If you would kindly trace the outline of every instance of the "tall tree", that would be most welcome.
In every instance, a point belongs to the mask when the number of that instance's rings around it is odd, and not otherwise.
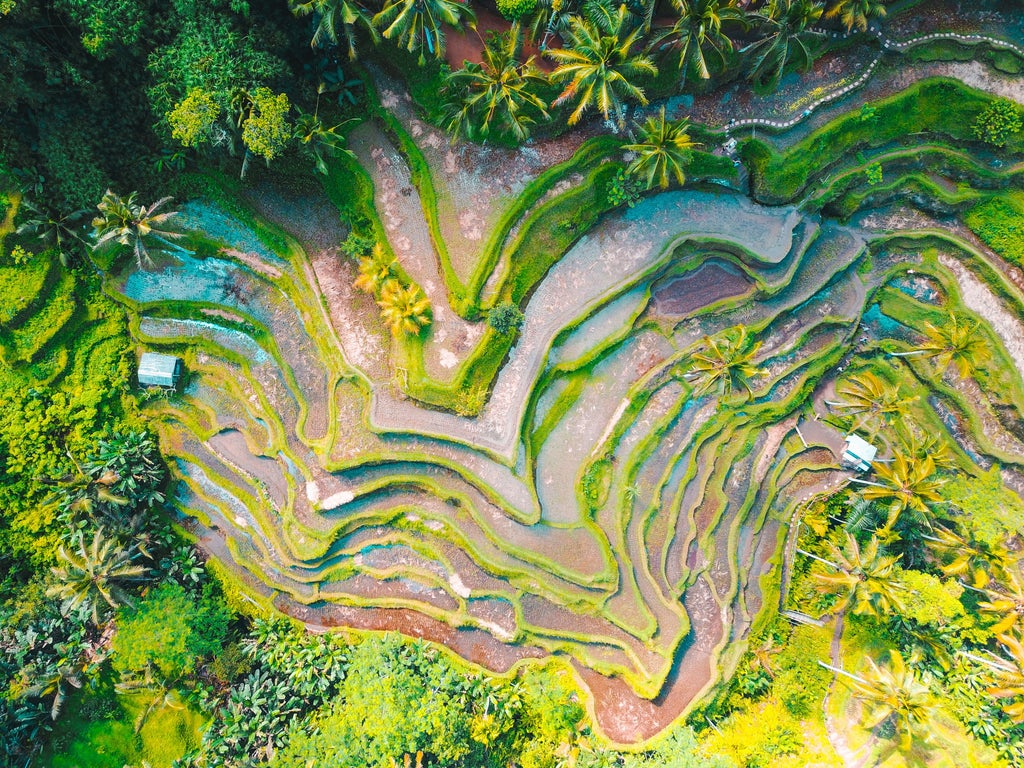
[[[316,171],[324,175],[328,173],[326,158],[334,157],[342,153],[354,158],[354,154],[344,146],[346,138],[338,131],[348,120],[333,126],[325,126],[315,111],[313,114],[303,113],[296,119],[294,129],[294,137],[301,149],[313,160]]]
[[[623,4],[614,15],[609,14],[599,22],[572,16],[564,33],[566,47],[546,50],[546,54],[558,64],[550,76],[554,82],[565,83],[563,91],[555,100],[554,105],[569,103],[575,106],[568,120],[569,125],[575,125],[591,107],[596,107],[607,120],[613,112],[620,129],[624,124],[623,108],[625,100],[631,99],[643,104],[648,103],[644,91],[635,81],[644,75],[653,76],[657,74],[657,68],[649,57],[631,53],[640,35],[640,28],[629,30],[630,16]]]
[[[998,637],[1010,657],[1009,661],[1002,660],[996,665],[997,685],[989,689],[989,693],[999,699],[1010,699],[1002,705],[1002,709],[1016,725],[1024,724],[1024,646],[1020,637],[1004,634]]]
[[[888,503],[887,519],[879,534],[884,538],[892,534],[897,524],[909,510],[914,516],[914,522],[930,527],[932,512],[929,505],[941,502],[939,490],[944,481],[936,476],[936,466],[930,456],[919,460],[897,452],[891,463],[875,463],[874,469],[877,482],[861,481],[860,496],[867,500]]]
[[[744,390],[750,400],[753,396],[751,385],[753,380],[762,374],[762,370],[753,361],[761,345],[750,337],[745,326],[739,325],[721,332],[712,337],[705,337],[702,347],[691,355],[684,366],[683,379],[694,386],[694,396],[700,397],[713,392],[720,397],[728,397],[738,389]]]
[[[831,18],[839,18],[849,32],[855,27],[862,32],[866,31],[870,20],[877,18],[884,18],[886,14],[885,0],[834,0],[826,15]]]
[[[140,270],[154,264],[150,253],[174,249],[175,243],[185,235],[172,223],[177,211],[159,211],[172,199],[166,196],[149,206],[137,204],[135,191],[124,199],[108,189],[97,207],[98,216],[92,220],[95,241],[94,248],[101,251],[112,246],[119,245],[131,248]]]
[[[816,45],[824,38],[824,33],[812,28],[821,18],[824,5],[816,0],[770,0],[767,4],[751,17],[764,29],[764,36],[740,51],[748,56],[748,70],[751,78],[762,86],[773,88],[779,83],[787,65],[794,64],[798,69],[807,70],[813,64]]]
[[[444,24],[458,28],[465,22],[475,29],[475,14],[469,6],[456,0],[387,0],[382,10],[372,18],[373,24],[382,30],[384,39],[399,41],[409,52],[419,51],[421,64],[425,61],[423,50],[427,51],[437,59],[444,59],[445,41]]]
[[[935,360],[939,368],[940,373],[953,364],[961,377],[965,378],[973,374],[979,366],[991,361],[991,352],[986,341],[980,334],[981,322],[961,317],[951,312],[947,321],[938,326],[926,321],[924,325],[925,341],[918,346],[918,352]]]
[[[881,618],[894,611],[902,610],[903,605],[896,566],[898,557],[884,555],[877,537],[873,537],[862,550],[855,537],[847,532],[847,543],[843,550],[834,544],[830,544],[833,561],[829,563],[836,572],[814,574],[819,590],[828,594],[839,594],[839,601],[836,607],[841,614],[851,609],[854,614]]]
[[[528,139],[532,125],[549,119],[545,103],[534,90],[546,85],[546,80],[534,64],[534,56],[520,63],[523,43],[522,33],[517,22],[511,29],[501,34],[490,34],[485,44],[483,64],[467,62],[463,68],[452,72],[446,77],[443,92],[446,96],[445,109],[446,128],[453,137],[461,136],[471,139],[487,139],[493,132],[510,137],[520,142]]]
[[[884,427],[906,415],[908,408],[914,399],[903,394],[898,385],[887,382],[871,371],[864,370],[846,377],[836,385],[836,393],[840,400],[826,402],[830,407],[852,418],[851,431],[865,430],[872,438]]]
[[[692,140],[688,132],[689,124],[686,119],[667,121],[663,105],[657,117],[649,117],[639,129],[636,142],[623,146],[625,150],[635,152],[637,156],[628,167],[628,172],[644,178],[648,189],[652,188],[656,182],[661,189],[667,189],[672,178],[681,186],[685,183],[685,170],[692,156],[692,149],[699,145]]]
[[[995,623],[989,628],[993,634],[1002,635],[1021,632],[1024,628],[1024,588],[1021,584],[1020,580],[1011,574],[1011,578],[1004,584],[999,584],[997,589],[988,588],[982,591],[989,599],[978,603],[978,607],[982,614],[995,619]]]
[[[712,69],[709,57],[714,59],[720,67],[725,65],[727,53],[733,50],[732,40],[723,32],[723,24],[730,22],[746,24],[744,12],[736,6],[735,0],[673,0],[673,5],[679,17],[671,27],[656,30],[649,46],[649,50],[656,50],[675,55],[683,84],[692,70],[700,79],[706,80],[711,77]]]
[[[888,721],[894,729],[897,749],[908,755],[922,742],[927,742],[930,736],[930,729],[935,713],[935,701],[929,688],[906,663],[898,651],[890,650],[888,666],[882,667],[869,658],[867,671],[861,676],[845,674],[845,678],[857,697],[867,706],[862,726],[872,729]]]
[[[356,41],[357,28],[362,28],[366,30],[375,44],[380,40],[379,33],[372,23],[370,15],[363,6],[353,0],[290,0],[291,11],[298,16],[305,16],[313,14],[316,26],[310,42],[313,47],[322,47],[339,43],[339,28],[344,39],[349,58],[353,60],[357,58]]]
[[[64,267],[68,267],[85,248],[85,229],[90,213],[87,209],[79,209],[65,214],[44,203],[38,203],[23,199],[20,210],[28,214],[17,229],[17,234],[35,236],[47,247],[56,249],[61,263]]]
[[[47,589],[47,595],[62,599],[64,613],[86,606],[91,609],[94,624],[99,624],[101,602],[112,608],[131,603],[131,598],[126,589],[129,584],[140,581],[145,575],[148,569],[133,562],[137,553],[125,549],[114,539],[105,537],[102,527],[96,531],[88,548],[83,539],[79,541],[76,550],[69,550],[63,545],[59,548],[58,555],[63,564],[52,569],[57,583]]]
[[[934,535],[926,538],[929,548],[945,561],[940,567],[944,573],[961,578],[965,577],[969,578],[973,587],[977,589],[983,588],[994,579],[1001,580],[1010,578],[1009,570],[1012,560],[1009,552],[1001,542],[991,542],[979,538],[969,526],[962,535],[942,526],[935,526]]]
[[[397,337],[403,334],[413,335],[418,333],[431,323],[430,302],[417,285],[402,286],[397,280],[389,280],[383,284],[378,302],[384,319],[391,329],[393,335]]]
[[[371,294],[375,297],[379,296],[384,285],[395,278],[394,270],[397,260],[378,242],[369,255],[360,258],[357,277],[353,286]]]

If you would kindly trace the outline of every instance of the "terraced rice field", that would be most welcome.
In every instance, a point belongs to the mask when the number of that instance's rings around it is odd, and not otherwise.
[[[516,240],[534,219],[582,183],[566,171],[535,204],[516,207],[524,188],[565,157],[506,153],[440,145],[386,86],[382,101],[394,124],[371,118],[350,139],[372,191],[383,239],[432,301],[434,322],[421,344],[395,344],[382,332],[374,304],[349,288],[355,271],[328,238],[318,238],[309,220],[330,220],[331,203],[316,194],[282,207],[272,191],[231,215],[212,201],[192,201],[183,208],[185,223],[220,244],[219,256],[199,259],[183,254],[154,269],[109,276],[108,290],[134,309],[133,332],[143,346],[182,353],[191,371],[183,393],[149,402],[177,478],[175,502],[204,548],[226,565],[254,598],[317,628],[342,627],[399,631],[444,643],[471,661],[502,672],[527,659],[555,655],[569,659],[590,692],[597,725],[613,742],[634,743],[658,733],[731,667],[757,617],[777,608],[788,524],[805,499],[840,487],[848,477],[836,464],[843,435],[824,402],[847,365],[904,366],[931,396],[919,404],[977,460],[999,460],[1013,481],[1024,464],[1024,444],[999,419],[995,398],[930,375],[921,359],[887,357],[883,350],[914,344],[920,324],[897,322],[894,304],[914,302],[914,318],[961,304],[998,324],[993,344],[1005,343],[1018,365],[1019,303],[996,257],[964,239],[957,229],[886,201],[843,224],[792,205],[762,206],[730,186],[714,185],[650,195],[631,209],[611,211],[578,235],[526,291],[516,292]],[[413,397],[409,371],[415,367],[432,387],[453,387],[495,338],[480,314],[502,296],[520,297],[526,321],[475,409],[445,409]],[[751,398],[698,396],[681,368],[705,338],[739,325],[761,342]],[[395,127],[421,145],[428,178],[414,179]],[[521,162],[515,189],[495,190],[486,180]],[[822,172],[809,186],[809,200],[831,188]],[[854,182],[831,168],[832,184]],[[853,170],[864,161],[852,155],[841,161]]]

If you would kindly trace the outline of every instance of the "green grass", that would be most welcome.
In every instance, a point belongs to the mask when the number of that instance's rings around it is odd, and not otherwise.
[[[175,693],[172,706],[157,707],[146,718],[140,731],[136,733],[137,718],[147,709],[150,699],[143,695],[118,696],[108,691],[104,693],[87,693],[72,698],[39,762],[45,768],[123,768],[127,766],[141,766],[145,760],[154,768],[170,768],[173,762],[198,746],[206,723],[205,716],[188,705]]]
[[[70,321],[76,310],[75,280],[72,274],[66,272],[61,275],[52,294],[44,305],[36,312],[30,316],[24,324],[10,333],[9,339],[4,342],[4,357],[11,363],[30,362],[64,327]]]
[[[1014,193],[990,198],[969,211],[964,219],[968,227],[995,251],[1008,260],[1020,266],[1024,266],[1024,194]]]
[[[26,264],[0,266],[0,326],[10,324],[17,320],[21,314],[30,308],[42,291],[51,272],[51,259],[44,255],[38,255]]]

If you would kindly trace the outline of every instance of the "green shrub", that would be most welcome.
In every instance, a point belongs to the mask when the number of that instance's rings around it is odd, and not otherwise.
[[[631,208],[639,201],[642,184],[623,168],[618,170],[608,181],[604,191],[608,204],[614,207],[624,204]]]
[[[1021,118],[1021,111],[1019,106],[1007,99],[999,99],[991,102],[977,117],[973,126],[974,136],[997,147],[1004,147],[1013,136],[1020,132],[1024,124]]]
[[[498,334],[507,335],[518,332],[525,320],[525,316],[518,306],[509,302],[505,302],[491,309],[488,314],[488,323]]]
[[[972,209],[965,217],[965,224],[988,245],[1005,258],[1019,265],[1024,265],[1024,215],[1012,199],[1003,197],[994,197]]]
[[[165,582],[151,592],[136,608],[123,610],[118,622],[118,631],[113,640],[113,665],[116,670],[126,674],[141,673],[152,666],[166,679],[173,679],[194,670],[197,659],[217,654],[221,651],[230,615],[224,604],[208,596],[198,605],[180,585]]]
[[[537,5],[537,0],[497,0],[497,10],[507,19],[513,21],[518,20],[534,11]]]

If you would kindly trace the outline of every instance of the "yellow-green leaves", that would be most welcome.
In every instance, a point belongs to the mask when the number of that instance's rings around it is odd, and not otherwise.
[[[187,147],[197,147],[211,135],[216,121],[221,113],[221,108],[213,95],[199,88],[193,88],[185,99],[178,103],[172,111],[166,115],[172,129],[172,136]]]
[[[284,149],[292,134],[287,117],[291,105],[286,94],[275,94],[266,87],[259,87],[251,94],[252,108],[248,117],[243,124],[242,139],[247,149],[268,161],[272,160]]]

